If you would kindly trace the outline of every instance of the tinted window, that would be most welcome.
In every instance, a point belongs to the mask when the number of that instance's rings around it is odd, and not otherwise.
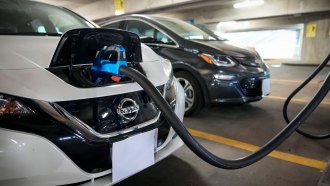
[[[165,26],[180,36],[186,39],[193,40],[218,40],[218,37],[209,34],[197,27],[193,25],[186,22],[180,20],[164,18],[160,17],[155,17],[155,20],[159,22],[161,24]]]
[[[140,21],[131,20],[126,22],[125,30],[132,32],[138,35],[142,38],[143,37],[153,38],[157,44],[162,44],[175,45],[175,43],[167,36],[163,33],[156,29],[150,25],[144,22]]]
[[[65,9],[60,8],[53,6],[41,3],[29,1],[15,0],[0,0],[0,34],[57,34],[55,35],[61,34],[71,29],[89,27],[94,27],[90,23],[73,13]]]
[[[120,29],[120,27],[121,23],[124,23],[122,22],[113,22],[115,23],[111,23],[105,26],[107,28],[111,28]]]

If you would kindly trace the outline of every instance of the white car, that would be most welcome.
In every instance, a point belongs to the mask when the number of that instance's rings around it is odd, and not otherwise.
[[[184,91],[173,75],[171,63],[157,55],[148,47],[140,43],[137,35],[128,32],[117,30],[100,29],[94,24],[66,9],[37,2],[18,0],[0,0],[0,147],[0,185],[58,185],[78,183],[83,184],[98,184],[106,185],[118,182],[142,170],[166,157],[183,145],[182,141],[164,119],[152,101],[137,83],[126,77],[110,77],[99,76],[104,80],[95,82],[91,78],[91,68],[94,63],[96,54],[105,47],[113,44],[124,47],[128,66],[136,69],[145,74],[163,95],[182,121],[184,113]]]

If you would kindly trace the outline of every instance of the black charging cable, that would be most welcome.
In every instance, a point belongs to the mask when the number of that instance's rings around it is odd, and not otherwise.
[[[286,100],[283,107],[283,115],[285,120],[288,124],[291,122],[289,118],[288,117],[288,107],[293,97],[305,87],[316,75],[320,73],[320,71],[324,69],[329,62],[330,60],[330,52],[327,57],[325,59],[314,71],[307,79],[290,94]],[[314,139],[325,139],[330,138],[330,133],[325,134],[321,134],[317,135],[318,134],[312,134],[307,132],[300,129],[295,130],[300,134],[306,137]]]
[[[285,128],[274,137],[267,143],[258,150],[250,155],[242,158],[231,160],[224,159],[216,156],[202,146],[189,132],[177,116],[172,110],[169,104],[165,101],[160,93],[148,79],[138,71],[126,66],[122,66],[120,69],[120,72],[125,75],[137,82],[151,98],[159,109],[166,120],[173,128],[187,146],[192,151],[199,157],[210,164],[219,168],[230,169],[236,169],[245,167],[250,165],[258,161],[274,150],[296,131],[301,125],[312,113],[319,105],[330,90],[330,73],[329,73],[319,91],[315,94],[313,98]]]

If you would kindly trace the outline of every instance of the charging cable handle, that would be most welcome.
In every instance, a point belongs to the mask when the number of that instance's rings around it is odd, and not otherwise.
[[[115,76],[120,78],[125,76],[119,71],[120,67],[125,66],[127,66],[126,55],[126,53],[124,47],[120,45],[112,45],[108,47],[106,46],[99,51],[96,56],[93,64],[91,68],[92,76],[92,81],[96,83],[99,83],[105,80],[103,79],[109,76],[111,76],[109,77]]]

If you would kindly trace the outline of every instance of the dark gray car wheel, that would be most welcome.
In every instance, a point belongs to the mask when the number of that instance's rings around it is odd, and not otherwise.
[[[197,113],[201,110],[203,101],[202,93],[199,85],[195,78],[189,73],[184,71],[179,71],[174,73],[175,76],[184,89],[185,95],[185,114],[186,116],[190,116]]]

